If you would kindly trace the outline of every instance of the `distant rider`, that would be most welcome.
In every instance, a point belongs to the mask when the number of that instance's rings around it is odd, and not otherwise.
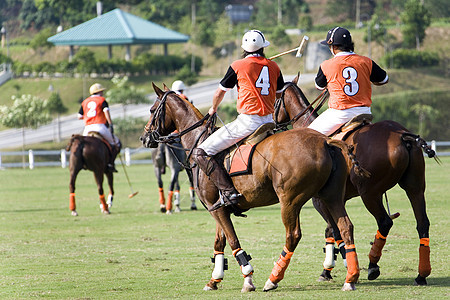
[[[105,89],[100,83],[95,83],[89,89],[91,96],[87,98],[82,102],[78,115],[78,119],[84,119],[85,123],[85,127],[83,132],[83,136],[87,136],[89,132],[97,132],[111,145],[112,153],[108,166],[108,171],[117,172],[114,165],[115,159],[118,153],[120,140],[114,135],[113,125],[108,104],[103,95]]]
[[[184,93],[184,91],[186,88],[186,87],[183,81],[179,80],[177,80],[173,82],[171,89],[173,91],[179,96],[186,100],[191,102],[192,103]]]

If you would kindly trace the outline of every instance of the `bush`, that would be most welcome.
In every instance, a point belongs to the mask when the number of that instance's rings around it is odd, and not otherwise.
[[[397,69],[406,68],[414,68],[436,66],[439,64],[439,57],[436,53],[424,51],[420,51],[409,49],[397,49],[383,56],[381,60],[383,64],[392,68],[399,68]]]

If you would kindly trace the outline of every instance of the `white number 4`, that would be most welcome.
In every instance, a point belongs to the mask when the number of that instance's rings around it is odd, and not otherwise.
[[[263,66],[255,85],[257,88],[261,88],[261,92],[260,90],[261,95],[269,95],[270,82],[269,79],[269,71],[267,66]]]

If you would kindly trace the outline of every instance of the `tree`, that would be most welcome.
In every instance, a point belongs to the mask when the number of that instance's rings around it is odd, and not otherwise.
[[[22,151],[24,151],[25,141],[25,128],[36,128],[40,125],[48,123],[51,119],[48,113],[46,102],[39,98],[28,94],[29,95],[23,95],[19,98],[12,96],[13,104],[11,107],[4,106],[0,106],[0,119],[3,126],[10,128],[22,128]],[[23,165],[25,168],[25,158],[23,155]]]
[[[426,34],[425,33],[426,28],[431,24],[431,15],[429,12],[419,0],[409,0],[405,5],[405,9],[401,15],[401,19],[403,23],[402,31],[403,35],[403,43],[405,47],[412,47],[416,46],[417,50],[419,50],[421,42],[424,40]]]
[[[60,130],[61,132],[60,123],[60,114],[67,112],[68,108],[64,105],[60,96],[58,92],[53,92],[47,100],[47,109],[50,114],[56,114],[57,116],[57,126],[58,130],[57,135],[57,141],[59,142],[61,141],[61,137]]]
[[[128,84],[128,75],[121,78],[117,74],[110,80],[114,83],[114,87],[106,92],[106,99],[110,104],[116,103],[121,104],[123,109],[123,117],[125,118],[126,109],[126,105],[135,104],[148,103],[149,101],[142,90],[138,89],[134,86]]]
[[[44,50],[47,49],[54,47],[54,44],[47,41],[47,39],[53,35],[51,28],[47,28],[42,30],[37,34],[33,38],[30,43],[30,47],[37,52],[42,56],[44,54]]]

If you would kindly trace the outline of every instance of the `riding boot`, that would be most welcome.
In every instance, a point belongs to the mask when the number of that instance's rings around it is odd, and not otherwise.
[[[118,172],[115,167],[115,161],[116,157],[120,150],[119,146],[115,145],[111,145],[111,151],[110,160],[107,166],[108,171],[111,172]]]
[[[241,197],[243,197],[235,188],[231,179],[222,165],[217,162],[215,158],[208,155],[203,149],[199,148],[195,148],[192,154],[195,161],[199,167],[209,178],[215,185],[219,189],[221,196],[219,200],[208,211],[212,211],[222,206],[234,205],[237,204]]]

